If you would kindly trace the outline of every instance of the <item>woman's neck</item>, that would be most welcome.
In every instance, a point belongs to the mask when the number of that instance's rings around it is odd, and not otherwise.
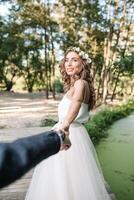
[[[70,77],[71,88],[73,86],[76,80],[80,79],[79,75],[74,75]]]

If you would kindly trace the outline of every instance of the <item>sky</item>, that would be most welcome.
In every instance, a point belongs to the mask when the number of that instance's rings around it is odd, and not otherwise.
[[[1,3],[0,1],[0,14],[1,16],[5,16],[9,14],[8,8],[10,8],[10,3],[6,2]],[[50,3],[58,1],[56,0],[49,0]],[[45,0],[41,0],[43,1]]]
[[[8,8],[10,8],[10,4],[6,2],[2,3],[0,3],[0,14],[1,16],[5,16],[9,14]],[[57,0],[49,0],[49,2],[53,2]],[[101,5],[102,4],[104,0],[100,0]]]
[[[9,13],[8,8],[10,7],[9,3],[0,3],[0,14],[1,16],[5,16]]]
[[[7,8],[4,6],[0,5],[0,15],[2,15],[2,16],[6,14],[7,12]]]

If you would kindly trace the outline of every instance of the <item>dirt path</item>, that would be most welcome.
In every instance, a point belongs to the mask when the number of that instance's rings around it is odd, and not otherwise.
[[[57,120],[57,107],[60,98],[60,96],[58,96],[59,99],[55,100],[53,100],[51,96],[49,100],[45,100],[45,94],[43,93],[24,94],[12,93],[1,93],[0,96],[0,128],[12,128],[29,127],[40,126],[41,120],[47,118],[51,118]]]
[[[61,97],[59,96],[58,95],[58,100],[54,100],[51,98],[48,100],[45,99],[45,94],[43,93],[26,94],[10,93],[0,93],[0,141],[10,141],[15,140],[15,139],[20,137],[24,137],[42,132],[50,129],[50,127],[40,127],[41,121],[41,120],[50,118],[56,120],[57,120],[57,106]],[[25,196],[27,190],[32,176],[33,170],[29,172],[24,176],[20,179],[9,186],[4,188],[0,190],[0,200],[24,200]]]

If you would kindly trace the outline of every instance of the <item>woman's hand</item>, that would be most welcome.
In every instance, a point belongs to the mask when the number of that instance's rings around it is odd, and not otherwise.
[[[69,131],[70,123],[65,119],[59,128],[59,129],[65,133],[65,134],[69,136]]]

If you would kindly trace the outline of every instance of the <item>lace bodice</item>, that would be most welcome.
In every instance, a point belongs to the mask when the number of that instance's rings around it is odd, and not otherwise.
[[[60,103],[59,102],[58,112],[59,122],[62,122],[65,117],[67,114],[71,101],[65,94],[64,96]],[[78,114],[74,121],[75,122],[83,123],[87,121],[89,118],[88,104],[82,103]]]

